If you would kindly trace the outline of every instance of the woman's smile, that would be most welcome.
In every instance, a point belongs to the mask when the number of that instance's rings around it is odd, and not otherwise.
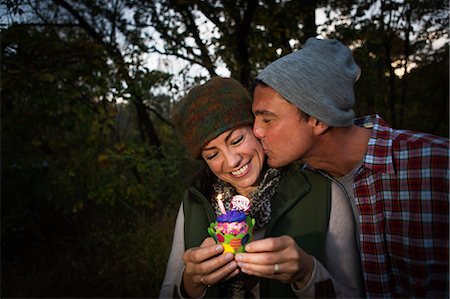
[[[231,172],[231,174],[235,177],[241,177],[245,175],[248,171],[250,162],[247,163],[243,166],[237,170]]]

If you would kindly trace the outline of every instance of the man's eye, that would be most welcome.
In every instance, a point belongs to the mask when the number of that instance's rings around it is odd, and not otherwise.
[[[273,120],[271,119],[265,118],[261,120],[265,123],[269,123]]]
[[[232,140],[231,144],[234,145],[238,144],[243,140],[243,136],[242,135],[236,138],[237,139]]]

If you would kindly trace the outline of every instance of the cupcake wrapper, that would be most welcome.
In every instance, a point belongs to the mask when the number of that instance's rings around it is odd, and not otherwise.
[[[246,216],[246,222],[248,226],[248,232],[235,235],[231,234],[225,234],[215,229],[218,225],[217,221],[210,224],[210,227],[208,227],[208,231],[209,235],[213,237],[217,244],[222,244],[224,248],[224,252],[231,252],[232,254],[245,252],[244,246],[253,240],[254,227],[255,223],[255,219],[250,217],[251,216]]]

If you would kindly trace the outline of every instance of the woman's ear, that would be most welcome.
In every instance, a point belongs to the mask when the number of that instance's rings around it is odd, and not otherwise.
[[[327,124],[322,121],[321,121],[316,118],[311,116],[308,121],[308,122],[312,127],[315,134],[316,135],[318,136],[323,134],[328,131],[331,127]]]

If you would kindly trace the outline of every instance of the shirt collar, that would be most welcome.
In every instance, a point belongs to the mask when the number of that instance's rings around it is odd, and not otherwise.
[[[393,130],[379,115],[375,114],[356,119],[355,120],[355,125],[366,128],[372,128],[372,134],[369,140],[367,149],[362,164],[362,166],[377,172],[387,173],[391,174],[395,172],[393,161],[392,145],[393,139]]]

